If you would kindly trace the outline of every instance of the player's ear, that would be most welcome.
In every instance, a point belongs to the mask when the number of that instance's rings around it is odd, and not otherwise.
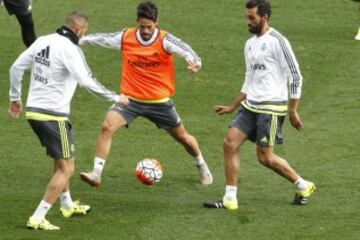
[[[78,36],[81,34],[82,30],[80,26],[75,26],[74,29],[75,34]]]
[[[265,14],[264,17],[266,21],[269,21],[269,17],[268,14]]]

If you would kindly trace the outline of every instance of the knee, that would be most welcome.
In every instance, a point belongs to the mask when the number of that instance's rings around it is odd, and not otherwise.
[[[238,151],[239,149],[239,144],[236,144],[238,143],[226,137],[223,142],[223,146],[224,152],[229,153],[233,153]]]
[[[267,167],[271,167],[273,163],[273,159],[272,154],[267,153],[259,151],[258,150],[257,155],[258,161],[263,165]]]
[[[68,178],[69,178],[74,174],[75,170],[74,159],[72,158],[68,158],[70,159],[63,159],[59,161],[64,161],[64,163],[56,167],[56,171],[62,175],[67,177]]]
[[[101,131],[102,133],[111,134],[111,135],[115,133],[117,129],[116,127],[111,121],[105,120],[102,124]]]

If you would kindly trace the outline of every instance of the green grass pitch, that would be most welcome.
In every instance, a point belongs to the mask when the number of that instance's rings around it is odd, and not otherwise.
[[[244,19],[244,1],[226,0],[185,0],[179,1],[157,0],[160,11],[160,26],[189,43],[203,60],[203,67],[197,76],[189,73],[183,60],[177,58],[176,65],[177,92],[174,99],[177,110],[190,133],[197,137],[203,153],[214,175],[214,185],[207,187],[201,186],[192,160],[182,147],[148,121],[138,118],[129,129],[121,129],[114,139],[112,150],[104,171],[102,188],[94,189],[81,182],[78,172],[92,168],[95,142],[103,118],[109,103],[95,98],[82,89],[78,89],[73,100],[71,119],[74,127],[77,153],[76,172],[72,180],[72,197],[92,205],[93,210],[88,216],[64,219],[59,216],[57,203],[51,209],[47,218],[63,229],[58,232],[28,231],[24,225],[39,202],[52,170],[52,160],[48,158],[23,116],[15,121],[10,120],[7,114],[9,81],[8,70],[14,60],[24,50],[17,21],[0,6],[0,223],[0,239],[8,240],[19,239],[145,239],[243,239],[360,239],[360,153],[359,149],[360,137],[360,41],[353,40],[360,24],[358,3],[348,0],[304,0],[300,1],[272,0],[273,12],[270,24],[284,34],[289,40],[300,64],[304,80],[303,96],[299,111],[305,126],[304,133],[297,133],[287,121],[285,125],[285,144],[276,148],[277,153],[287,159],[302,176],[316,182],[318,189],[307,205],[299,207],[291,205],[295,189],[292,185],[257,163],[254,145],[247,143],[241,149],[241,178],[239,186],[239,210],[232,212],[224,210],[209,210],[202,207],[202,201],[222,197],[224,189],[222,142],[232,115],[217,117],[213,112],[213,105],[230,103],[238,92],[244,79],[243,45],[249,36]],[[139,1],[123,0],[84,1],[36,0],[32,6],[37,35],[52,33],[62,24],[66,14],[73,10],[82,10],[90,16],[90,33],[115,31],[135,25],[135,10]],[[88,46],[83,48],[94,75],[105,85],[114,90],[118,88],[121,63],[119,51]],[[164,166],[164,176],[160,184],[154,187],[142,186],[134,176],[136,163],[141,159],[150,156],[156,158]],[[26,73],[23,88],[25,102],[29,77]]]

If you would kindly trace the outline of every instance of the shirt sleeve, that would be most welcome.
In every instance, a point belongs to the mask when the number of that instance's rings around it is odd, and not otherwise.
[[[21,99],[21,93],[22,83],[24,71],[31,69],[32,64],[34,56],[33,53],[34,45],[36,44],[33,44],[33,45],[24,51],[16,60],[12,65],[9,72],[10,74],[10,89],[9,93],[10,101],[17,101]]]
[[[301,95],[302,83],[302,77],[298,63],[291,46],[287,39],[283,36],[278,43],[278,45],[276,49],[276,53],[277,59],[280,65],[280,67],[286,71],[288,75],[289,84],[289,88],[290,98],[293,99],[300,99]]]
[[[122,30],[114,33],[102,33],[90,34],[85,36],[80,39],[79,44],[82,45],[89,44],[103,47],[113,49],[121,49],[122,37],[125,29]]]
[[[246,70],[245,68],[245,79],[241,89],[241,92],[245,93],[246,94],[247,94],[249,82],[249,78],[250,68],[247,57],[248,56],[247,52],[248,46],[248,44],[245,44],[244,50],[245,66]]]
[[[97,81],[97,80],[92,74],[87,64],[84,56],[82,50],[78,47],[76,47],[76,51],[69,52],[69,50],[64,57],[64,61],[70,73],[77,81],[81,87],[83,87],[96,96],[99,96],[109,101],[113,101],[115,102],[119,101],[120,96],[114,92],[109,90]]]
[[[201,60],[199,57],[191,47],[180,39],[169,33],[167,33],[163,41],[163,45],[165,50],[170,54],[174,54],[174,53],[183,58],[186,60],[190,60],[201,67]]]

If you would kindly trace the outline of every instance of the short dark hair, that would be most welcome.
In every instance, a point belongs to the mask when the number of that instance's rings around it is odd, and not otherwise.
[[[249,0],[246,4],[246,8],[251,9],[256,7],[258,8],[257,13],[261,16],[267,15],[269,19],[271,15],[271,6],[268,0]]]
[[[152,2],[150,1],[146,1],[141,3],[140,3],[137,8],[137,18],[144,18],[155,21],[158,19],[158,9],[156,5]]]

